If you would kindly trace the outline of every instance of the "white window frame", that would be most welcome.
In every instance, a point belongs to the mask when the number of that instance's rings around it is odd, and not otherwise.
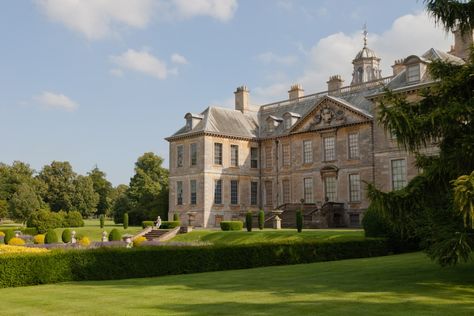
[[[395,158],[390,160],[390,181],[392,190],[399,190],[403,188],[407,185],[408,181],[407,180],[407,159],[405,158]],[[399,175],[401,175],[403,179],[401,180],[395,180],[394,177],[394,168],[393,164],[397,161],[404,161],[404,165],[403,167],[404,169],[402,174]],[[395,182],[403,182],[403,186],[395,186]]]
[[[303,164],[309,164],[313,162],[313,157],[312,140],[304,140],[303,143]]]

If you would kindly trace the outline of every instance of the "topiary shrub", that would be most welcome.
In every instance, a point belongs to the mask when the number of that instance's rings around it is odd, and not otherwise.
[[[238,231],[242,230],[243,226],[243,222],[241,221],[221,221],[220,224],[221,230],[224,231]]]
[[[129,218],[128,213],[124,213],[123,218],[123,228],[126,229],[128,228],[129,222]]]
[[[180,221],[162,221],[162,222],[160,226],[161,229],[171,229],[181,226]]]
[[[69,211],[65,216],[65,227],[82,227],[84,226],[84,222],[81,213],[77,211]]]
[[[18,237],[14,237],[9,240],[8,245],[15,246],[21,246],[25,245],[25,241],[22,239]]]
[[[122,236],[118,229],[114,228],[114,230],[113,228],[109,234],[109,241],[120,241],[122,237]]]
[[[262,210],[260,210],[258,214],[258,226],[260,230],[263,230],[264,229],[265,215],[264,211]]]
[[[299,233],[302,232],[303,224],[303,218],[301,210],[298,210],[296,213],[296,222],[297,230]]]
[[[58,243],[58,237],[56,233],[53,229],[51,229],[47,231],[45,235],[45,244],[49,244]]]
[[[9,244],[10,239],[14,238],[15,236],[15,232],[12,230],[7,230],[5,231],[4,242],[5,244]]]
[[[104,219],[104,214],[102,214],[99,216],[100,228],[104,228],[105,218]]]
[[[252,212],[250,211],[246,213],[246,220],[245,222],[247,231],[250,232],[252,231]]]
[[[45,240],[45,235],[43,234],[38,234],[33,237],[33,240],[34,244],[44,244]]]
[[[150,227],[154,226],[154,222],[152,221],[142,221],[142,228]]]
[[[72,239],[72,235],[71,230],[66,228],[67,229],[64,229],[61,236],[63,243],[70,243]]]
[[[179,221],[180,220],[179,215],[178,213],[174,213],[173,216],[173,221]]]
[[[364,229],[366,237],[388,237],[391,235],[392,231],[391,227],[388,221],[383,216],[380,212],[373,208],[369,207],[365,213],[362,221],[362,225]]]

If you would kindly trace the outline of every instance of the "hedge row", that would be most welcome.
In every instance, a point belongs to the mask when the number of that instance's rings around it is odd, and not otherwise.
[[[22,234],[26,235],[30,235],[34,236],[34,235],[38,234],[38,232],[37,228],[33,227],[29,227],[31,228],[10,228],[0,229],[1,232],[6,233],[6,231],[10,230],[11,231],[16,231],[18,230],[22,232]]]
[[[243,227],[243,222],[241,221],[221,221],[220,224],[221,230],[224,231],[241,231]]]
[[[315,262],[386,255],[391,252],[385,239],[372,239],[354,238],[349,240],[294,243],[264,244],[221,246],[169,247],[139,247],[131,249],[115,248],[103,248],[87,250],[54,250],[49,253],[41,254],[21,254],[0,256],[0,287],[20,286],[68,281],[97,280],[106,280],[192,273],[223,270],[252,268],[257,267]]]
[[[180,226],[181,225],[180,221],[162,221],[160,227],[160,229],[172,229]],[[142,221],[142,226],[143,228],[156,226],[154,221]]]

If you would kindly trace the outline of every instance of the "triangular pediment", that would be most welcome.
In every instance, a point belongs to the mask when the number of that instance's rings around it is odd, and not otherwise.
[[[310,111],[295,124],[290,131],[290,133],[294,133],[312,130],[325,129],[329,127],[335,127],[365,122],[369,121],[373,119],[371,115],[342,99],[331,96],[326,96],[316,102]]]

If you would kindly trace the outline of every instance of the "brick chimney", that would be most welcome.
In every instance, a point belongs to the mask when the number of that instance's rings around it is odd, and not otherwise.
[[[239,86],[241,87],[237,87],[236,91],[234,92],[235,96],[235,110],[239,110],[243,113],[247,112],[249,109],[250,104],[249,103],[249,91],[247,87],[245,86]]]
[[[332,75],[334,76],[330,76],[328,82],[327,80],[328,88],[328,94],[331,95],[336,95],[340,93],[340,89],[342,88],[343,84],[344,81],[340,75]]]
[[[402,72],[405,68],[404,61],[403,59],[397,59],[399,60],[395,60],[394,65],[391,66],[393,70],[393,76],[395,76]]]
[[[304,90],[303,90],[301,85],[299,84],[295,84],[291,86],[289,92],[288,90],[289,95],[289,99],[292,100],[297,99],[304,96]]]

